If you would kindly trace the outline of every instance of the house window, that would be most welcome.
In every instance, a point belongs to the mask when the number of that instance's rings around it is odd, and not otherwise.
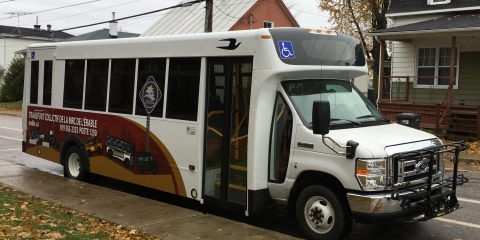
[[[430,5],[443,4],[447,4],[451,2],[451,0],[427,0],[427,4]]]
[[[417,87],[422,88],[448,88],[450,81],[449,77],[450,73],[451,47],[419,47],[417,50],[417,76],[425,76],[427,77],[417,78]],[[454,71],[454,75],[456,78],[458,80],[459,52],[459,47],[456,47],[455,66]],[[458,81],[454,81],[454,88],[458,88]],[[438,78],[440,77],[447,77],[445,78]]]
[[[264,21],[264,28],[273,28],[274,26],[274,22],[266,21]]]

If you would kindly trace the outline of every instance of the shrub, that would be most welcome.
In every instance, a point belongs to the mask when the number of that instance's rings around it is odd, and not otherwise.
[[[24,57],[15,57],[10,64],[9,68],[5,74],[4,82],[0,89],[0,102],[13,102],[17,101],[22,100],[23,95],[24,77]]]

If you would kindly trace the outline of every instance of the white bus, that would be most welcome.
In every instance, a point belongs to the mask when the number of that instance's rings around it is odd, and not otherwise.
[[[23,151],[63,165],[66,177],[81,180],[93,173],[115,178],[194,199],[200,202],[251,215],[267,209],[274,203],[286,204],[308,238],[333,239],[346,237],[354,222],[373,222],[402,219],[423,214],[428,218],[442,215],[459,208],[455,197],[456,175],[447,194],[441,186],[444,171],[442,152],[463,149],[461,144],[445,146],[433,135],[387,121],[350,81],[367,73],[365,57],[360,43],[357,39],[332,31],[291,28],[281,28],[201,34],[29,45],[27,52],[23,121]],[[144,169],[133,156],[133,167],[125,168],[122,162],[109,160],[107,151],[89,158],[82,141],[95,135],[100,142],[108,142],[107,138],[112,135],[133,146],[134,150],[148,153],[157,164],[154,173]],[[147,93],[141,91],[146,81],[153,77],[164,95],[151,114],[148,145],[146,141],[146,111],[139,97]],[[28,142],[35,127],[44,134],[53,131],[61,148],[57,149]],[[426,179],[432,183],[425,186]]]

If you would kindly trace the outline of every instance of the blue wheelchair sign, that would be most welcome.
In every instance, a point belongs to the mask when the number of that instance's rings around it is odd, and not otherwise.
[[[33,50],[31,53],[31,58],[32,60],[35,59],[35,53]]]
[[[153,76],[150,76],[139,93],[139,96],[147,112],[150,113],[153,111],[157,104],[160,100],[162,96],[162,93]]]
[[[278,45],[281,59],[294,59],[295,57],[293,46],[291,41],[278,41]]]

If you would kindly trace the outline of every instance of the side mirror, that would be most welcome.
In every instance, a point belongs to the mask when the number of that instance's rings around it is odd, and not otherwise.
[[[325,135],[329,133],[330,127],[330,105],[328,101],[327,101],[318,100],[313,102],[312,121],[312,126],[314,135],[315,134]]]

